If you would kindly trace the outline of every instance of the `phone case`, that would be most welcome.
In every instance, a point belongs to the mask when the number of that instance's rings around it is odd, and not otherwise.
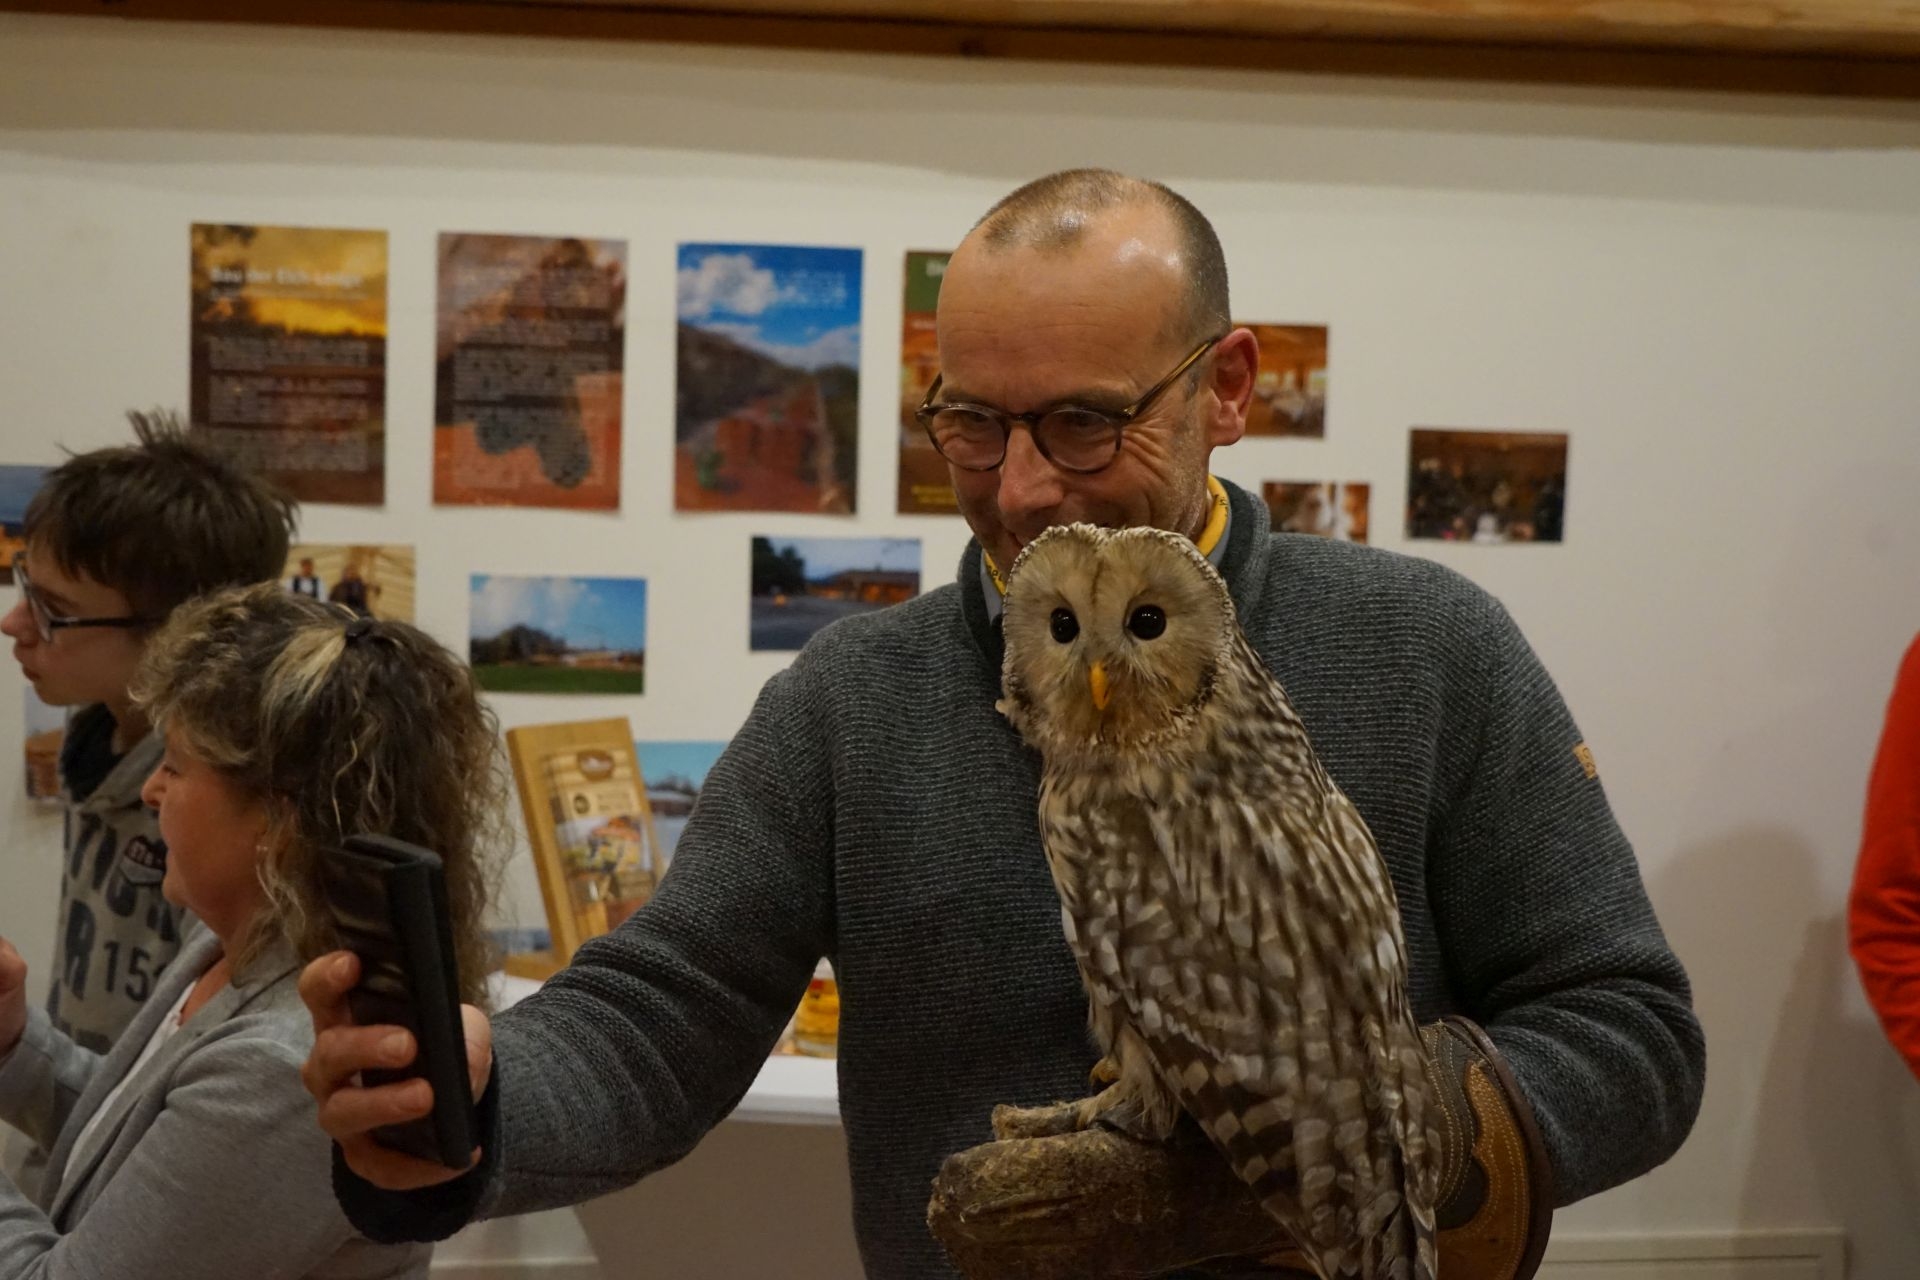
[[[368,1087],[419,1077],[427,1078],[435,1096],[432,1113],[418,1120],[375,1130],[376,1139],[389,1147],[454,1168],[467,1168],[475,1142],[472,1102],[442,864],[437,854],[384,836],[355,835],[328,856],[323,869],[329,905],[342,947],[354,951],[361,960],[361,979],[347,999],[357,1025],[401,1025],[413,1033],[419,1049],[414,1062],[400,1069],[367,1069],[360,1074]]]

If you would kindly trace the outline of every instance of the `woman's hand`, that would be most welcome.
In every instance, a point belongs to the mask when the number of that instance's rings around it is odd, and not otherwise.
[[[10,942],[0,937],[0,1056],[9,1053],[16,1046],[24,1031],[28,1014],[26,988],[27,964]]]

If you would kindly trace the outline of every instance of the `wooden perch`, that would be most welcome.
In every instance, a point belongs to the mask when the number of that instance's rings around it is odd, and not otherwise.
[[[928,1212],[929,1225],[960,1271],[971,1280],[1085,1280],[1089,1277],[1144,1280],[1187,1266],[1220,1276],[1310,1276],[1311,1272],[1259,1262],[1260,1257],[1289,1247],[1287,1237],[1197,1129],[1184,1125],[1171,1144],[1147,1144],[1100,1127],[1057,1136],[1000,1139],[948,1157],[935,1179]],[[993,1114],[995,1134],[1017,1133],[1022,1112],[1000,1106]]]

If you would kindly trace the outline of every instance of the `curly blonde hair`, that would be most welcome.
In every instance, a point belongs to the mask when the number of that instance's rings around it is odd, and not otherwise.
[[[429,848],[442,858],[463,1000],[479,1002],[489,961],[483,918],[502,846],[504,779],[495,718],[480,700],[468,666],[435,640],[407,623],[360,620],[343,608],[290,593],[277,584],[261,584],[203,596],[179,607],[150,642],[133,685],[134,698],[156,726],[174,732],[184,747],[267,806],[270,825],[257,871],[266,903],[233,946],[230,962],[240,972],[277,939],[287,939],[304,962],[336,946],[319,874],[321,862],[348,834],[379,833]]]

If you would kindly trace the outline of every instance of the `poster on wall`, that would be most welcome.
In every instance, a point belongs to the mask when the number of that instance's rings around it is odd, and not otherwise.
[[[291,546],[281,580],[290,591],[345,606],[360,616],[412,623],[415,618],[415,552],[411,546],[390,545],[301,543]]]
[[[1270,511],[1274,531],[1302,533],[1363,544],[1368,542],[1370,484],[1365,482],[1269,481],[1262,485],[1262,496]]]
[[[683,243],[679,248],[677,275],[677,369],[675,423],[675,503],[681,511],[738,510],[850,514],[855,511],[862,251],[851,249]]]
[[[506,731],[506,741],[548,920],[554,967],[565,964],[579,945],[616,927],[651,897],[666,866],[627,719],[615,719],[523,726]]]
[[[472,576],[470,586],[470,662],[480,687],[491,691],[563,694],[640,694],[645,686],[647,581],[639,578]]]
[[[433,502],[443,505],[489,505],[618,510],[627,253],[624,241],[447,233],[439,236]]]
[[[958,507],[947,466],[917,421],[916,413],[939,370],[934,317],[941,283],[951,253],[911,251],[906,256],[900,384],[900,447],[897,510],[901,514],[958,514]]]
[[[66,708],[48,704],[41,700],[30,682],[23,689],[25,733],[24,763],[26,795],[32,800],[54,805],[60,798],[59,757],[64,738]]]
[[[1406,525],[1408,538],[1489,544],[1563,541],[1566,494],[1568,438],[1566,434],[1417,428],[1411,430]]]
[[[30,465],[0,465],[0,586],[14,582],[13,566],[15,559],[25,548],[23,523],[26,509],[50,468]]]
[[[277,484],[301,501],[377,505],[384,501],[387,292],[387,234],[383,231],[279,227],[231,224],[194,224],[191,233],[191,418],[215,451]]]
[[[798,651],[817,630],[842,618],[881,609],[917,596],[920,586],[921,547],[918,539],[822,537],[799,538],[755,536],[751,545],[750,604],[750,649],[754,651]]]
[[[654,827],[662,871],[669,866],[681,835],[704,786],[706,776],[727,745],[724,741],[636,741],[635,745]]]
[[[1325,325],[1244,324],[1255,333],[1260,349],[1259,366],[1247,419],[1248,436],[1324,438],[1327,396],[1329,330]]]

